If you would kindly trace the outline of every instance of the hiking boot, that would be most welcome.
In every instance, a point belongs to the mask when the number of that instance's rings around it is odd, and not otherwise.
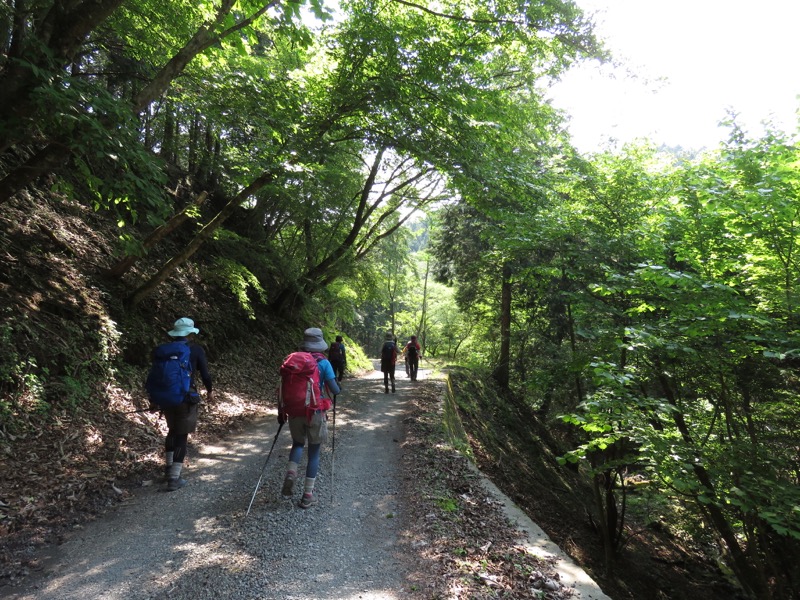
[[[287,475],[284,480],[281,492],[283,496],[292,496],[295,479],[294,477]]]
[[[388,394],[389,392],[389,388],[387,387],[389,386],[385,387],[385,393]]]
[[[185,479],[178,477],[168,479],[167,484],[167,491],[175,491],[185,486],[187,482]]]
[[[304,494],[300,501],[298,505],[301,508],[306,509],[315,506],[318,502],[317,497],[312,494]]]
[[[392,385],[392,393],[395,393],[396,389],[395,391],[395,387],[396,386]]]

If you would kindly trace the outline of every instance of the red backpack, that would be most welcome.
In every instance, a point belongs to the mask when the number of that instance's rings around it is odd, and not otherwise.
[[[321,397],[320,378],[317,361],[311,353],[305,352],[295,352],[286,357],[279,370],[281,381],[278,394],[279,411],[289,417],[305,416],[309,417],[312,412],[320,409],[325,410],[330,401]]]

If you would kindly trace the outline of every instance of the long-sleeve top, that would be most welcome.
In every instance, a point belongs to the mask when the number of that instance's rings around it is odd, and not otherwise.
[[[208,393],[212,393],[212,378],[209,369],[206,354],[204,349],[200,344],[189,342],[190,352],[190,360],[192,371],[192,385],[196,388],[197,379],[198,373]]]
[[[330,394],[337,395],[341,392],[332,366],[329,360],[321,353],[312,353],[317,363],[320,376],[320,385],[322,396],[325,398],[330,397]]]

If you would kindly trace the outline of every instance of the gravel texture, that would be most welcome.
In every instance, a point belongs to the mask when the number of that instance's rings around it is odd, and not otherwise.
[[[330,440],[324,448],[316,489],[320,503],[306,511],[297,506],[303,486],[301,477],[291,500],[279,495],[291,442],[287,426],[282,428],[269,461],[265,459],[276,437],[277,425],[272,418],[218,444],[190,450],[184,473],[190,484],[178,491],[167,493],[158,479],[144,481],[131,498],[102,519],[73,530],[62,545],[42,550],[41,570],[17,587],[3,590],[13,600],[203,598],[248,599],[387,599],[409,597],[402,524],[414,516],[403,513],[399,470],[404,432],[403,415],[412,384],[398,372],[398,394],[383,394],[380,372],[364,378],[346,381],[337,402],[336,423],[329,419]],[[247,517],[247,509],[262,471],[264,476]]]

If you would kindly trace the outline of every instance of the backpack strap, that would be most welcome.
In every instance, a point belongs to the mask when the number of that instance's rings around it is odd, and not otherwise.
[[[311,400],[313,399],[313,405],[317,406],[317,401],[316,394],[314,388],[314,380],[310,377],[306,383],[307,387],[306,392],[305,405],[307,409],[311,404]]]
[[[324,395],[325,391],[325,383],[322,376],[321,372],[319,372],[319,364],[324,360],[328,360],[324,354],[320,353],[312,353],[312,355],[315,359],[317,363],[318,367],[318,372],[320,383],[320,393],[322,394],[321,399],[329,399]],[[315,401],[315,405],[320,406],[321,404]]]

